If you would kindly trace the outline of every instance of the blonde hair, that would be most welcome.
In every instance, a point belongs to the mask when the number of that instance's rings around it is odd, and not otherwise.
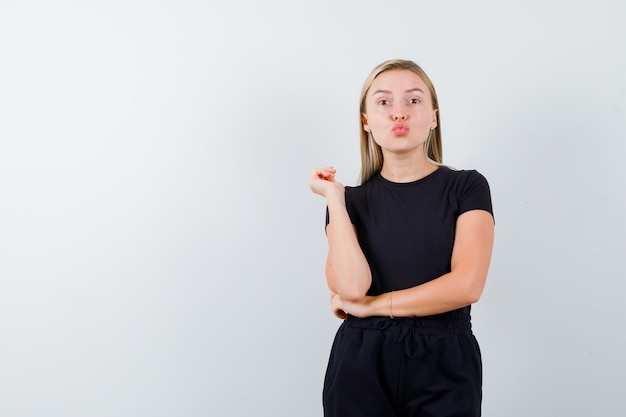
[[[360,96],[360,107],[359,111],[360,129],[361,160],[362,164],[359,182],[362,184],[366,182],[381,170],[383,163],[383,158],[382,149],[374,141],[370,132],[366,132],[363,127],[363,119],[362,114],[366,113],[366,96],[375,78],[383,72],[395,69],[403,69],[411,71],[420,77],[424,82],[428,88],[431,97],[433,108],[436,112],[437,123],[435,128],[430,131],[428,138],[424,146],[426,156],[430,162],[440,165],[443,161],[442,154],[441,127],[437,95],[434,86],[429,78],[423,70],[418,65],[411,61],[395,59],[383,62],[374,68],[365,81],[362,88]]]

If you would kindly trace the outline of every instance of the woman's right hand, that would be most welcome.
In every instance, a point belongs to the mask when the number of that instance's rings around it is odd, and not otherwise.
[[[345,189],[343,185],[335,180],[336,169],[332,167],[327,167],[323,168],[318,168],[313,170],[309,180],[309,186],[313,192],[327,198],[331,192],[339,192],[342,196]]]

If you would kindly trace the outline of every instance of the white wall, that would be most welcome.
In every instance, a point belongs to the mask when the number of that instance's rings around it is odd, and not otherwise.
[[[458,168],[478,168],[491,182],[497,225],[497,241],[487,289],[474,310],[474,327],[482,346],[485,365],[484,416],[622,416],[626,401],[621,392],[626,376],[624,323],[626,202],[624,185],[626,74],[624,7],[621,1],[317,1],[211,2],[195,0],[56,1],[0,1],[0,416],[269,416],[320,416],[323,373],[337,322],[330,314],[323,274],[325,251],[324,202],[308,190],[307,179],[312,167],[334,163],[344,184],[354,184],[358,174],[357,101],[361,83],[373,66],[389,58],[410,58],[421,64],[433,79],[440,96],[446,162]]]

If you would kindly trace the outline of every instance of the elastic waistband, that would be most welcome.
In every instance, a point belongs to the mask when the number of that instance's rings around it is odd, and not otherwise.
[[[397,318],[381,317],[376,317],[358,318],[350,315],[345,322],[346,326],[355,328],[372,329],[378,329],[383,330],[397,328],[411,328],[421,333],[432,334],[443,332],[450,332],[459,334],[472,333],[470,317],[448,318],[444,319],[439,317],[401,317]]]

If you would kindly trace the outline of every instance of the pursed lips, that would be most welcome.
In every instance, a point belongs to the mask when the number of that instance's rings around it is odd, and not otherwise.
[[[407,133],[409,129],[407,125],[403,123],[398,123],[393,126],[392,131],[397,135],[403,135]]]

